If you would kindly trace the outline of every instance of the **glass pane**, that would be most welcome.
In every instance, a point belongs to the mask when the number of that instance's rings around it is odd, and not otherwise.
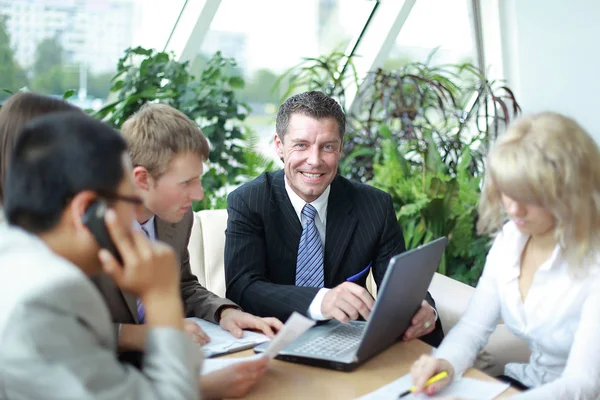
[[[217,12],[201,48],[202,57],[209,57],[217,51],[221,51],[224,56],[235,58],[246,82],[241,96],[252,108],[252,113],[246,123],[258,132],[261,142],[258,149],[270,157],[275,155],[271,147],[277,106],[283,93],[272,93],[273,84],[281,74],[307,57],[315,57],[335,51],[345,51],[349,45],[361,32],[376,2],[368,0],[306,0],[297,2],[276,0],[255,0],[251,1],[223,0]]]
[[[153,48],[162,51],[173,29],[177,19],[186,0],[128,0],[134,2],[137,10],[136,17],[133,28],[133,45],[148,48]]]
[[[150,47],[163,48],[185,0],[85,0],[0,0],[0,15],[3,19],[0,28],[0,52],[5,60],[10,60],[0,76],[0,90],[7,89],[13,91],[26,87],[31,90],[51,95],[62,96],[66,90],[75,90],[76,94],[69,100],[84,108],[100,108],[106,100],[110,86],[110,79],[115,73],[118,61],[126,48],[139,45]],[[9,94],[1,93],[0,101],[6,98]]]
[[[397,38],[396,43],[385,64],[385,69],[391,69],[411,61],[425,62],[434,49],[438,48],[432,59],[432,64],[458,63],[467,62],[476,63],[476,56],[474,42],[471,29],[469,6],[469,0],[418,0],[413,7]]]

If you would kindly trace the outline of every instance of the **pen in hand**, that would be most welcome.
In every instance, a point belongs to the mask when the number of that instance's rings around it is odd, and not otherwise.
[[[434,383],[447,377],[448,375],[447,371],[443,371],[431,377],[430,379],[425,382],[424,387],[428,386]],[[400,393],[398,397],[399,399],[408,395],[414,392],[417,388],[414,386],[408,390],[404,392]]]
[[[346,279],[347,281],[356,283],[357,281],[368,274],[370,269],[372,265],[372,260],[367,266],[367,267],[358,273]]]

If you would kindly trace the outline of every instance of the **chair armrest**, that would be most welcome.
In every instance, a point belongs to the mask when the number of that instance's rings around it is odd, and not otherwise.
[[[475,289],[470,286],[438,273],[435,273],[429,288],[429,292],[435,301],[439,317],[441,319],[445,334],[457,323],[466,309]]]
[[[205,287],[207,286],[204,264],[205,264],[204,257],[204,234],[199,214],[194,211],[193,216],[194,220],[188,246],[189,257],[191,272],[197,277],[200,284]]]

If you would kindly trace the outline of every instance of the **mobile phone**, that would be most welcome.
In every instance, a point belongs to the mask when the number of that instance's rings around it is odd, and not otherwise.
[[[100,247],[109,251],[122,266],[122,259],[114,243],[111,238],[107,228],[105,224],[104,217],[107,210],[107,205],[103,200],[97,199],[87,208],[82,217],[82,221],[84,224],[90,231],[98,243]]]

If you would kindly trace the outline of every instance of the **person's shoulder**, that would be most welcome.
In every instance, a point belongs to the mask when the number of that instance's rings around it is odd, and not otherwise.
[[[194,212],[192,207],[190,207],[179,222],[172,224],[171,224],[175,229],[185,231],[190,230],[193,224],[194,220]],[[154,217],[160,220],[159,216]],[[158,220],[156,226],[158,226]]]
[[[0,307],[4,310],[10,309],[24,303],[35,303],[39,301],[48,306],[54,306],[58,308],[67,308],[79,302],[73,299],[81,299],[88,301],[94,297],[96,290],[88,277],[78,268],[65,259],[52,252],[40,239],[23,231],[11,229],[0,231],[0,240],[3,244],[0,248],[0,263],[3,267],[0,271]]]
[[[228,197],[235,196],[239,196],[243,198],[251,196],[255,196],[259,193],[268,193],[273,185],[280,181],[283,183],[283,170],[272,172],[266,172],[260,175],[251,181],[243,184],[231,192]]]
[[[390,194],[380,189],[364,183],[348,179],[338,174],[334,180],[332,188],[336,188],[336,190],[344,190],[348,195],[357,200],[376,201],[386,200],[391,198]]]
[[[6,225],[2,225],[0,229],[0,263],[4,268],[0,269],[0,274],[5,276],[12,280],[20,279],[25,276],[31,278],[30,281],[35,281],[38,276],[42,282],[55,276],[60,277],[71,272],[71,268],[65,267],[65,265],[70,264],[65,258],[60,257],[50,250],[44,242],[37,236],[17,227]],[[0,280],[1,283],[6,281]]]

